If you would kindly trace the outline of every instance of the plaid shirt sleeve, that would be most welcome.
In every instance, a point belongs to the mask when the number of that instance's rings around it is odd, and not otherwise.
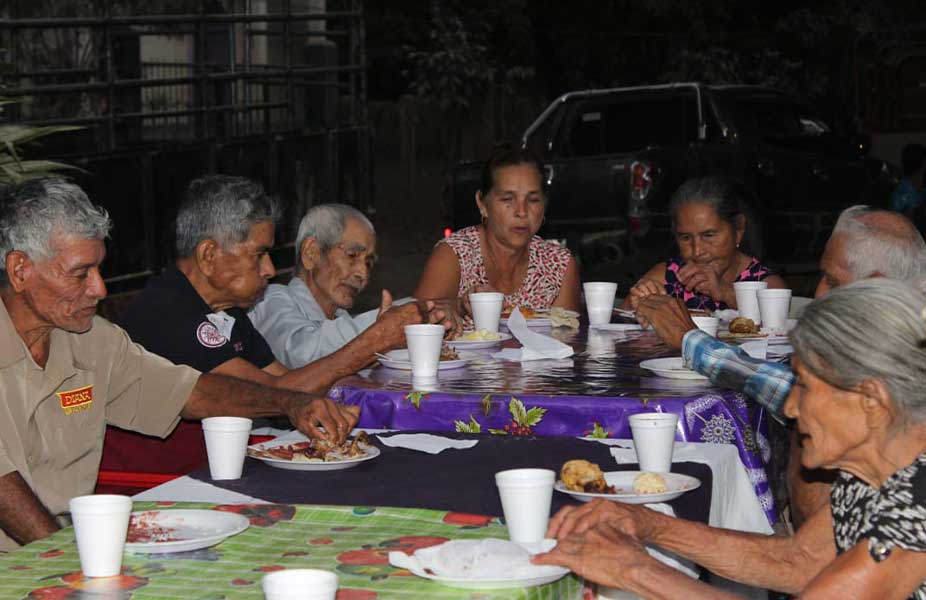
[[[767,409],[771,415],[781,421],[784,417],[782,408],[795,380],[795,376],[788,366],[778,363],[759,360],[753,358],[736,346],[722,342],[700,330],[692,330],[684,336],[682,348],[683,360],[688,367],[710,379],[714,384],[726,388],[741,391]]]

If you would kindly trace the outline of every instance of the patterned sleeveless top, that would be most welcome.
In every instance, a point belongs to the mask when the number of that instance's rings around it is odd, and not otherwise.
[[[665,282],[665,290],[668,295],[677,298],[683,299],[688,308],[712,311],[717,310],[724,310],[729,308],[726,303],[713,300],[710,296],[699,292],[687,291],[684,286],[679,280],[677,275],[684,263],[679,255],[666,261]],[[747,281],[762,281],[774,273],[753,257],[746,268],[735,278],[734,282]]]
[[[529,258],[528,268],[520,288],[513,293],[505,296],[505,305],[511,307],[520,306],[538,310],[549,309],[558,296],[571,257],[570,250],[534,235],[530,242],[528,250]],[[437,244],[446,243],[457,256],[460,268],[460,279],[458,296],[462,296],[478,285],[488,285],[488,281],[480,241],[480,226],[473,226],[458,231]]]
[[[832,487],[830,502],[834,528],[834,539],[838,555],[847,552],[860,543],[866,543],[869,554],[875,562],[882,562],[898,547],[911,552],[926,552],[926,454],[922,454],[910,465],[895,472],[877,490],[846,472],[840,472]],[[909,600],[926,600],[926,584],[920,584],[909,597]]]

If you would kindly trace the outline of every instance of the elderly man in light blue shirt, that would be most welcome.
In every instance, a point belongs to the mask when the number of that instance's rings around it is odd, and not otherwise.
[[[375,233],[372,223],[361,212],[347,205],[325,204],[311,208],[301,221],[297,236],[295,271],[289,285],[271,284],[263,298],[249,313],[252,322],[269,344],[276,358],[287,367],[294,369],[337,352],[366,355],[372,361],[375,353],[405,345],[404,326],[422,320],[416,310],[404,310],[399,307],[392,308],[392,298],[388,291],[383,290],[382,307],[353,317],[347,312],[353,305],[357,296],[366,286],[376,258]]]

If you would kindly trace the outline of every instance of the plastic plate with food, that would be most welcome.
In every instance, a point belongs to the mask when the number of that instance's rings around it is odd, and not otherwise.
[[[465,331],[459,338],[447,340],[445,344],[459,350],[472,349],[470,350],[489,348],[499,345],[503,342],[512,339],[511,333],[495,332],[491,332],[485,329],[478,329],[480,330]]]
[[[129,525],[125,547],[126,552],[154,554],[191,551],[209,547],[243,531],[249,527],[249,519],[242,515],[224,511],[187,509],[173,509],[136,512],[132,513]]]
[[[606,485],[602,491],[585,491],[581,489],[571,489],[562,480],[558,480],[553,487],[556,491],[567,494],[580,501],[585,502],[598,498],[634,504],[662,502],[676,498],[685,493],[700,487],[701,481],[694,477],[676,473],[651,473],[636,471],[614,471],[602,473]],[[665,485],[665,491],[648,491],[659,488],[653,485],[652,474],[662,479]],[[639,478],[641,481],[634,484]]]
[[[369,442],[365,433],[359,432],[355,438],[338,445],[323,440],[287,441],[272,441],[249,446],[247,452],[249,456],[277,468],[293,470],[318,471],[339,470],[355,467],[361,463],[375,458],[380,455],[380,450]]]

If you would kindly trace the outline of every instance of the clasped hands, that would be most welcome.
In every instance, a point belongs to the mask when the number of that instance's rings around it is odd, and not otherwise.
[[[732,284],[724,281],[716,271],[708,265],[689,262],[680,268],[676,275],[685,290],[694,293],[700,293],[708,296],[716,302],[723,302],[732,307],[736,306],[734,290]],[[629,293],[630,308],[636,310],[639,302],[648,297],[656,295],[666,295],[665,284],[651,279],[642,278],[632,287]]]

